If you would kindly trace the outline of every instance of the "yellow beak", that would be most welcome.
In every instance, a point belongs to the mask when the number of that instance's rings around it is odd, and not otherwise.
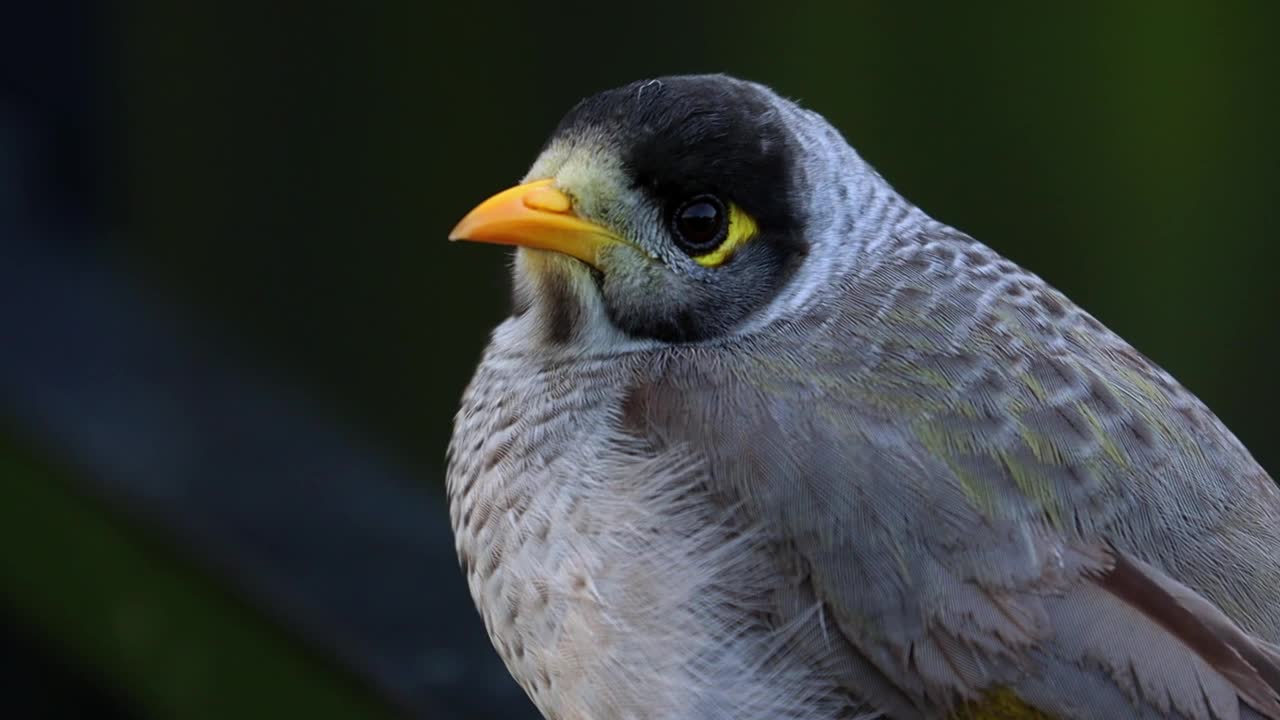
[[[465,216],[450,233],[449,239],[522,246],[565,253],[597,268],[601,249],[622,240],[602,226],[584,220],[573,214],[571,198],[553,186],[550,178],[517,186],[497,194],[482,203]]]

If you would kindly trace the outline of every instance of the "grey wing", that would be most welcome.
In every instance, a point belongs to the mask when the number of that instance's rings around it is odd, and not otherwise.
[[[1035,286],[1059,315],[1053,343],[1035,335],[1043,318],[1007,301],[977,307],[913,297],[910,314],[865,307],[782,329],[769,344],[671,352],[657,374],[640,382],[629,402],[629,422],[659,445],[691,447],[706,460],[712,490],[771,533],[787,576],[775,604],[792,610],[817,602],[839,648],[823,655],[850,688],[898,717],[943,717],[963,703],[1019,702],[1057,717],[1280,718],[1280,656],[1272,644],[1280,633],[1280,499],[1273,483],[1213,415],[1160,371],[1050,288]],[[893,287],[869,289],[901,300],[912,285],[899,279]]]

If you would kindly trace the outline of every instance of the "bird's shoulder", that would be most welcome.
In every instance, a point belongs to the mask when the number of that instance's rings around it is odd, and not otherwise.
[[[1270,479],[1222,422],[1175,379],[1042,279],[959,233],[939,233],[905,243],[862,267],[807,312],[754,335],[711,346],[668,348],[631,392],[632,415],[646,431],[711,452],[723,476],[788,471],[842,478],[831,491],[877,501],[877,493],[945,493],[946,506],[989,520],[1027,521],[1086,536],[1141,521],[1153,532],[1163,525],[1213,524],[1232,514],[1237,492],[1271,489]]]

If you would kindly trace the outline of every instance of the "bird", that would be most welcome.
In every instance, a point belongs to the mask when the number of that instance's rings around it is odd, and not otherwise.
[[[635,82],[584,98],[562,118],[521,182],[474,207],[450,233],[449,239],[512,246],[512,314],[494,329],[459,406],[447,455],[447,495],[460,565],[491,642],[541,713],[551,719],[765,718],[935,720],[1174,718],[1189,720],[1280,719],[1280,494],[1274,481],[1212,411],[1174,378],[1046,281],[904,199],[823,117],[763,85],[725,75],[682,75]]]

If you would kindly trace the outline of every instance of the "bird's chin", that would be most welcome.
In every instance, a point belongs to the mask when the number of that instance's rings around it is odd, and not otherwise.
[[[567,285],[574,288],[590,286],[598,289],[601,272],[582,261],[569,255],[552,251],[525,247],[520,247],[517,251],[514,271],[518,276],[523,275],[525,279],[536,284],[544,284],[549,282],[559,285]]]

